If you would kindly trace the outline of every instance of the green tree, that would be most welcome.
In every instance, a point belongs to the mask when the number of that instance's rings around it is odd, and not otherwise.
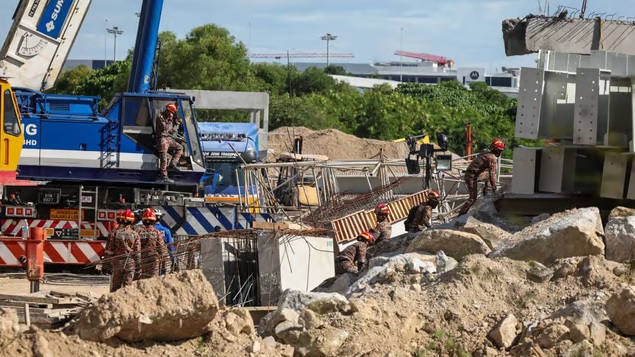
[[[329,65],[324,69],[324,71],[326,74],[337,75],[348,75],[348,74],[345,69],[341,66],[337,65],[331,65],[333,64]]]
[[[48,90],[49,93],[58,94],[79,94],[77,91],[82,80],[87,77],[91,75],[92,70],[85,65],[81,65],[73,69],[62,72],[58,78],[56,84],[52,88]]]

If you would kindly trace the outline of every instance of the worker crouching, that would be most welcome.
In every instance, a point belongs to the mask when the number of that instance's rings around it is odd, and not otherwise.
[[[154,226],[157,219],[154,211],[151,207],[144,210],[141,221],[143,225],[136,230],[140,237],[141,245],[141,261],[138,278],[142,279],[155,277],[159,276],[161,265],[167,256],[167,251],[161,234]]]
[[[373,234],[374,240],[374,244],[378,244],[382,241],[390,239],[392,234],[392,227],[389,221],[389,217],[390,211],[389,206],[383,203],[378,205],[375,209],[375,213],[377,221],[377,225],[369,232]]]
[[[365,268],[367,264],[366,255],[367,248],[374,242],[374,235],[369,232],[362,232],[357,238],[357,242],[349,246],[336,256],[336,274],[350,273],[357,274]]]
[[[428,192],[427,200],[416,206],[411,209],[407,218],[404,222],[406,230],[411,233],[415,233],[420,232],[424,229],[432,227],[432,211],[438,206],[440,197],[440,192],[435,190]]]

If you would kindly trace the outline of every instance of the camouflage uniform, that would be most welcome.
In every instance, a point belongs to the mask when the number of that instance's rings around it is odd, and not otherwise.
[[[408,229],[409,232],[413,233],[421,231],[421,226],[432,227],[431,221],[432,215],[432,207],[426,202],[420,204],[417,209],[415,216]]]
[[[387,240],[391,238],[392,231],[392,227],[390,223],[389,223],[387,219],[377,223],[376,227],[370,230],[370,231],[373,235],[375,240],[374,239],[375,244],[376,244],[384,240]]]
[[[167,250],[160,232],[151,225],[147,226],[143,225],[137,231],[140,237],[141,245],[141,262],[139,278],[144,279],[158,276],[160,271],[160,266],[167,254]]]
[[[179,161],[183,152],[183,146],[176,142],[171,136],[175,131],[176,129],[172,120],[167,118],[162,115],[159,115],[156,121],[156,133],[157,147],[160,158],[160,177],[164,179],[168,178],[167,171],[167,165],[168,167],[167,159],[168,149],[175,149],[175,154],[170,164],[177,164]]]
[[[119,228],[113,232],[111,240],[109,240],[107,250],[114,256],[127,255],[112,262],[112,274],[111,293],[124,286],[129,285],[133,282],[136,264],[134,263],[139,261],[139,253],[141,249],[139,235],[128,226]]]
[[[465,214],[474,203],[477,197],[477,182],[480,174],[486,171],[488,172],[488,179],[484,187],[492,189],[496,187],[496,182],[497,156],[491,152],[486,152],[475,157],[466,170],[464,179],[469,193],[469,197],[460,210],[459,215]]]
[[[366,252],[369,244],[365,241],[358,241],[358,242],[349,246],[337,255],[336,260],[336,274],[342,274],[346,272],[355,273],[355,274],[366,265]]]

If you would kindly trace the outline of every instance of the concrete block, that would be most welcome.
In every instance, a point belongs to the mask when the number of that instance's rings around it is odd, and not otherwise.
[[[573,192],[575,184],[575,166],[576,162],[575,157],[576,153],[574,148],[567,148],[563,146],[556,145],[552,146],[547,146],[543,148],[541,158],[539,185],[540,192],[561,193],[569,193]]]
[[[541,148],[534,148],[516,147],[514,149],[513,160],[514,160],[513,169],[514,174],[512,177],[512,193],[519,194],[533,194],[537,192],[539,179],[540,168]]]
[[[601,186],[600,196],[606,198],[621,199],[624,197],[625,183],[628,166],[628,157],[622,153],[616,152],[607,152],[605,155]]]

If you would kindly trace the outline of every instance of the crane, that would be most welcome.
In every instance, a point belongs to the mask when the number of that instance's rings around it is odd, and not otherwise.
[[[434,55],[425,53],[418,53],[398,50],[393,54],[400,56],[412,58],[419,59],[423,61],[428,61],[436,63],[443,66],[447,65],[452,68],[454,61],[443,56]]]
[[[330,58],[354,58],[354,55],[351,53],[299,53],[291,53],[287,51],[287,53],[261,53],[249,54],[249,58],[273,58],[277,59],[288,58],[323,58],[328,56]]]

